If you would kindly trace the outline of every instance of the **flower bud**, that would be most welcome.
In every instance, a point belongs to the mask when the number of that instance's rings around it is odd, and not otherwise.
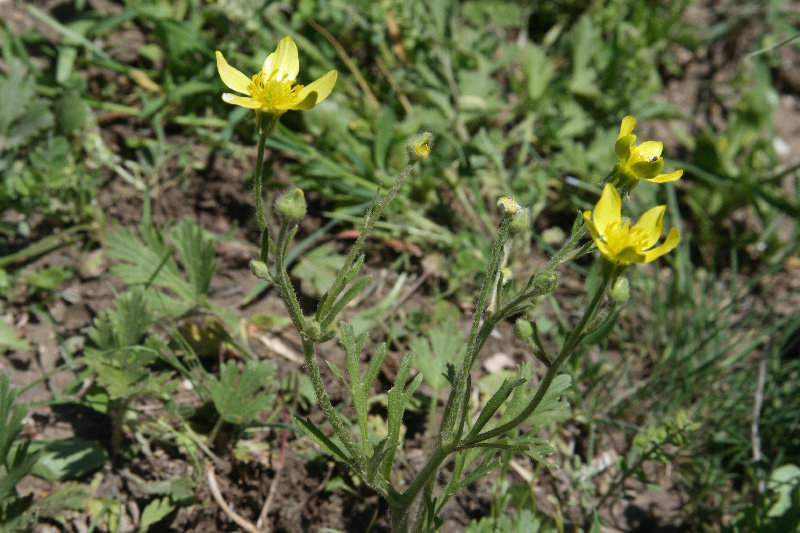
[[[556,289],[558,282],[558,278],[556,274],[552,272],[546,271],[536,275],[533,285],[534,287],[534,295],[539,296],[552,292]]]
[[[530,222],[530,217],[529,210],[526,208],[519,210],[514,216],[510,226],[509,231],[512,236],[517,234],[529,228]]]
[[[428,132],[422,132],[409,138],[406,143],[406,151],[411,162],[418,162],[424,160],[429,156],[431,148],[431,143],[434,136]]]
[[[514,323],[513,333],[515,337],[523,341],[527,341],[533,334],[533,328],[532,324],[528,321],[523,319],[519,319]]]
[[[250,268],[253,275],[259,279],[263,280],[267,280],[271,279],[268,269],[267,265],[262,261],[253,259],[250,263]]]
[[[316,320],[312,319],[306,321],[305,328],[302,335],[310,339],[315,339],[319,338],[322,334],[322,329],[320,323]]]
[[[501,280],[501,285],[504,285],[503,286],[509,282],[513,277],[513,273],[511,269],[512,268],[506,267],[502,269],[501,273],[502,277]]]
[[[298,188],[293,188],[281,195],[276,201],[276,211],[282,220],[290,223],[297,222],[305,216],[306,212],[306,203],[303,191]]]
[[[520,210],[520,206],[513,198],[509,197],[502,197],[498,200],[497,205],[506,216],[513,216],[517,214]]]
[[[609,298],[613,304],[620,306],[623,305],[628,301],[630,294],[630,289],[628,279],[620,277],[615,282],[609,293]]]

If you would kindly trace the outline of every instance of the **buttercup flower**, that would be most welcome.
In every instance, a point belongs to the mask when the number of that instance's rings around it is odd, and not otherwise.
[[[246,96],[223,93],[222,101],[243,107],[256,110],[259,129],[266,127],[271,131],[282,114],[290,110],[309,110],[329,96],[337,80],[337,71],[333,70],[306,86],[293,84],[299,71],[298,50],[293,40],[287,36],[280,41],[275,51],[267,57],[260,72],[249,78],[241,72],[228,64],[221,52],[216,51],[217,67],[221,79],[229,88]]]
[[[682,176],[683,170],[679,170],[666,174],[660,174],[664,166],[664,162],[661,156],[663,148],[663,143],[655,141],[647,141],[638,145],[634,145],[636,138],[632,133],[637,120],[631,116],[626,116],[622,121],[619,135],[615,145],[615,152],[620,161],[615,167],[609,182],[620,188],[623,194],[629,194],[636,186],[641,179],[655,183],[664,183],[678,180]]]
[[[515,215],[520,209],[519,205],[513,198],[509,197],[502,197],[498,200],[497,205],[501,210],[505,214],[509,216]]]
[[[586,211],[582,214],[595,243],[606,259],[620,266],[628,266],[634,263],[643,263],[650,262],[675,248],[679,242],[680,236],[678,229],[672,228],[664,242],[660,246],[653,248],[661,236],[663,218],[666,206],[658,206],[646,211],[635,225],[621,218],[621,197],[612,185],[606,184],[600,198],[593,211]]]

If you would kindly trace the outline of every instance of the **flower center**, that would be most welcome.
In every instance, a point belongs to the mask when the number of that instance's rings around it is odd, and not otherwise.
[[[297,98],[297,89],[300,87],[292,87],[292,81],[288,80],[280,81],[264,72],[259,72],[253,76],[248,89],[252,98],[262,103],[263,108],[273,109],[279,105],[284,105],[293,103]]]
[[[609,224],[600,236],[603,240],[615,253],[619,253],[628,248],[632,248],[637,252],[641,253],[647,245],[647,234],[639,228],[635,226],[631,227],[629,221],[620,221]]]

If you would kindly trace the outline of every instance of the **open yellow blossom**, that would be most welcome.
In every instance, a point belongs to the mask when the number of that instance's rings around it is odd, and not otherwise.
[[[628,266],[634,263],[643,263],[650,262],[675,248],[679,242],[680,236],[678,229],[672,227],[666,239],[661,245],[654,248],[661,236],[663,218],[666,206],[658,206],[646,211],[635,225],[621,218],[621,197],[612,185],[606,184],[600,198],[593,211],[586,211],[582,214],[595,243],[606,259],[620,266]]]
[[[655,141],[647,141],[638,145],[634,145],[636,138],[632,133],[637,121],[633,116],[626,116],[622,121],[619,135],[615,145],[615,152],[620,162],[615,167],[614,172],[609,182],[620,188],[623,194],[629,194],[636,186],[641,179],[655,183],[663,183],[677,180],[683,175],[683,170],[679,170],[666,174],[660,174],[664,166],[664,162],[661,156],[663,148],[663,143]]]
[[[299,71],[298,51],[295,43],[288,35],[280,41],[275,51],[267,57],[261,70],[250,78],[227,63],[221,52],[216,51],[217,67],[221,79],[228,87],[244,96],[227,93],[222,94],[223,101],[243,107],[256,110],[259,123],[271,131],[282,114],[290,110],[309,110],[329,96],[336,82],[338,72],[333,70],[306,86],[300,85],[293,85]]]

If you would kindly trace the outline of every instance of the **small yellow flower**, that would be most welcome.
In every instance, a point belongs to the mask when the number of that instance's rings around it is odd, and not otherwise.
[[[309,110],[329,96],[336,82],[338,71],[332,70],[307,86],[294,85],[299,69],[298,50],[293,40],[287,36],[280,41],[275,51],[267,57],[260,72],[249,78],[241,72],[228,64],[221,52],[216,51],[218,72],[223,82],[231,89],[246,96],[223,93],[222,98],[225,102],[247,108],[256,110],[259,122],[266,120],[266,125],[271,131],[282,114],[290,110]]]
[[[502,197],[498,200],[497,205],[505,215],[512,216],[516,214],[520,210],[520,206],[513,198],[509,197]]]
[[[607,183],[600,198],[593,211],[584,211],[583,216],[592,237],[598,248],[609,261],[622,266],[628,266],[634,263],[643,263],[650,262],[675,248],[679,242],[680,236],[678,229],[672,228],[664,242],[660,246],[653,248],[661,236],[663,218],[666,206],[658,206],[646,211],[633,227],[630,222],[621,218],[621,199],[615,188]]]
[[[660,174],[664,166],[664,162],[661,156],[663,148],[663,143],[655,141],[647,141],[638,145],[634,145],[636,138],[632,133],[637,120],[631,116],[627,116],[622,121],[619,135],[615,145],[615,152],[620,162],[615,166],[614,173],[609,182],[619,187],[624,194],[629,194],[636,186],[641,179],[655,183],[662,183],[676,181],[682,176],[684,170],[679,170],[666,174]]]

